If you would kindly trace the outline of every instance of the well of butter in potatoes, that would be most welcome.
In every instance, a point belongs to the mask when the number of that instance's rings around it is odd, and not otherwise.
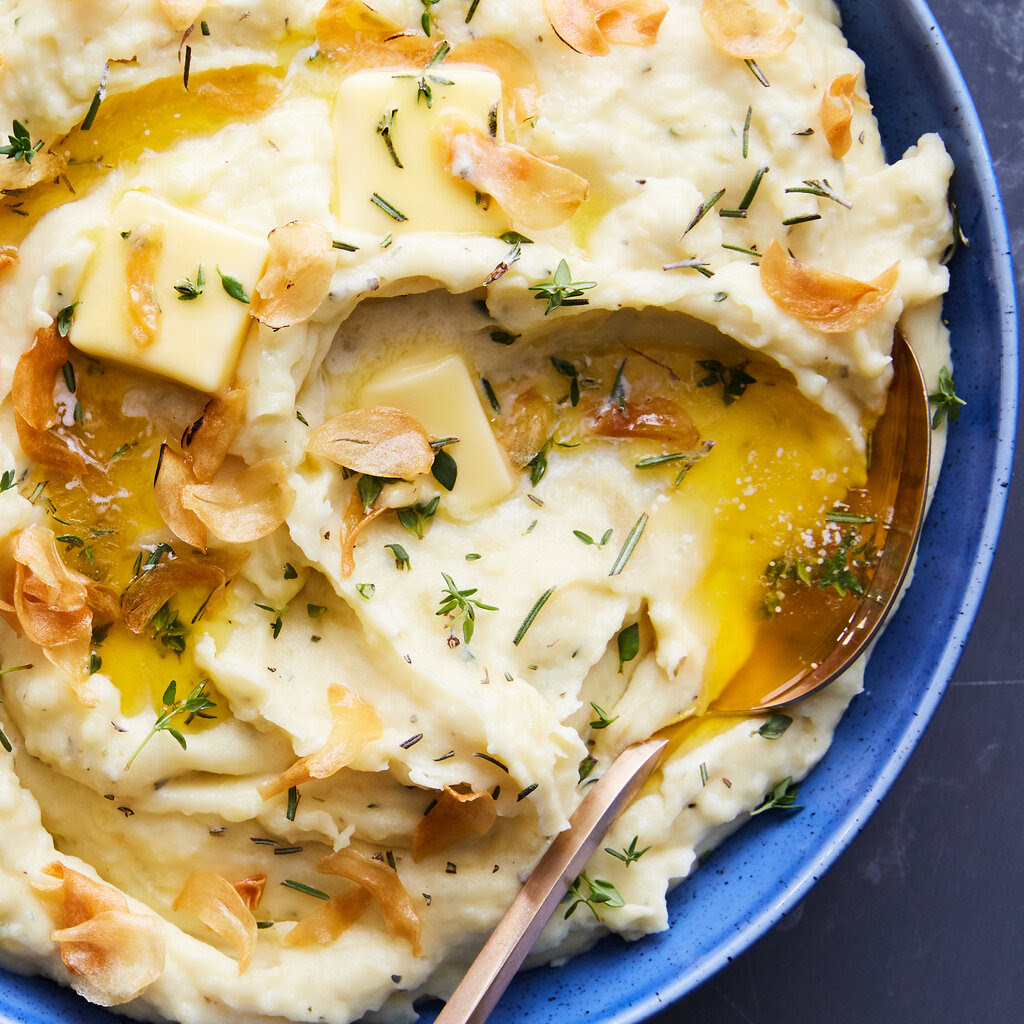
[[[578,878],[538,944],[538,959],[561,959],[611,930],[631,939],[667,926],[666,891],[696,868],[712,843],[813,768],[860,679],[860,668],[779,718],[715,716],[725,698],[751,699],[804,662],[807,640],[848,616],[874,569],[864,488],[871,431],[885,404],[894,327],[908,334],[933,384],[949,355],[939,316],[951,224],[944,196],[952,164],[934,135],[887,165],[854,56],[829,3],[620,2],[320,0],[145,3],[125,19],[118,3],[35,0],[0,15],[0,123],[10,136],[0,167],[0,688],[0,798],[7,832],[0,854],[0,964],[54,976],[94,1002],[142,1018],[200,1021],[415,1019],[418,1000],[446,997],[544,850],[619,751],[663,728],[675,730],[671,754]],[[755,8],[770,46],[735,29]]]

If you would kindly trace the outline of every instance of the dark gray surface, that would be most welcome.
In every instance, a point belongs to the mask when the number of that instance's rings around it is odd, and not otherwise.
[[[1024,457],[1021,444],[1000,546],[980,614],[951,686],[918,749],[872,820],[817,886],[770,934],[694,993],[654,1018],[655,1024],[999,1024],[1024,1019],[1024,725],[1024,490],[1020,470]],[[931,6],[959,62],[984,124],[1007,209],[1020,293],[1024,260],[1024,0],[932,0]]]

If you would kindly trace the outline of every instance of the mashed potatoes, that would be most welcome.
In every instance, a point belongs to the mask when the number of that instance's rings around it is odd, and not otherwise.
[[[665,891],[772,792],[783,793],[823,755],[838,717],[860,684],[859,669],[776,721],[704,714],[722,694],[765,693],[799,657],[800,638],[840,614],[871,566],[861,507],[867,437],[885,402],[893,328],[900,321],[934,382],[949,353],[939,315],[950,223],[944,195],[952,165],[934,135],[886,166],[857,58],[846,47],[831,3],[482,0],[319,1],[6,0],[0,15],[0,124],[11,125],[0,210],[0,606],[2,631],[0,960],[14,970],[44,972],[127,1014],[187,1021],[413,1019],[416,998],[447,994],[585,790],[624,746],[695,712],[659,772],[614,828],[537,947],[549,960],[583,948],[609,929],[631,938],[666,927]]]

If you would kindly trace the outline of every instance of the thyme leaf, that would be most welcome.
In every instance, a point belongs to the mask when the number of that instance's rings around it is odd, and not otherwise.
[[[172,723],[176,717],[185,716],[187,721],[191,721],[192,717],[211,718],[206,712],[215,708],[216,704],[207,697],[206,688],[209,680],[203,680],[182,700],[176,701],[176,684],[173,680],[166,689],[162,698],[163,710],[150,731],[131,756],[125,766],[125,771],[129,770],[137,756],[150,740],[160,731],[166,731],[176,740],[183,750],[187,750],[187,742],[184,736]]]

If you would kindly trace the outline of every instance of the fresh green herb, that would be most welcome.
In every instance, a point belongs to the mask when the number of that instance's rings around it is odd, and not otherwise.
[[[189,86],[191,64],[192,50],[190,45],[185,45],[185,52],[183,70],[183,84],[186,91],[188,90]]]
[[[492,409],[496,414],[500,415],[501,411],[501,406],[493,387],[487,378],[481,378],[481,384],[486,397]]]
[[[712,298],[712,302],[719,303],[723,301],[728,297],[728,293],[724,292],[716,292]]]
[[[445,450],[441,449],[436,454],[433,462],[431,472],[433,476],[446,490],[451,491],[454,487],[457,479],[458,469],[455,459]]]
[[[580,541],[586,545],[595,545],[596,541],[588,534],[582,531],[574,529],[573,533]]]
[[[769,169],[767,164],[762,164],[754,176],[744,196],[739,205],[739,209],[744,211],[749,209],[756,195],[762,181]]]
[[[431,17],[430,8],[437,4],[441,0],[420,0],[424,10],[421,19],[421,26],[425,34],[429,37],[431,34]]]
[[[309,426],[308,422],[300,410],[296,409],[296,419],[305,426]]]
[[[0,476],[0,494],[15,487],[15,470],[11,469],[3,472],[2,476]]]
[[[936,406],[932,418],[931,425],[933,430],[939,427],[945,419],[952,424],[958,420],[960,413],[960,406],[966,405],[965,401],[957,396],[954,382],[947,367],[943,366],[939,369],[937,390],[929,396],[929,402]]]
[[[417,104],[422,97],[426,102],[428,108],[432,108],[433,96],[431,83],[449,85],[453,84],[450,80],[427,74],[429,70],[438,66],[448,55],[451,51],[451,45],[446,41],[442,41],[435,50],[417,81]],[[414,77],[412,76],[394,76],[398,77]]]
[[[803,806],[796,804],[797,788],[793,783],[792,777],[788,776],[775,784],[765,796],[761,804],[750,812],[751,816],[759,814],[772,809],[785,810],[799,810]]]
[[[290,562],[286,562],[284,566],[283,579],[288,580],[298,579],[298,572]]]
[[[73,420],[81,425],[84,421],[84,408],[80,400],[77,400],[73,410]]]
[[[767,739],[774,740],[780,738],[792,724],[793,720],[790,716],[783,714],[775,714],[761,725],[758,731],[759,735]]]
[[[464,641],[468,644],[471,640],[475,627],[476,610],[498,611],[497,607],[485,604],[472,596],[478,592],[478,588],[459,589],[450,575],[442,571],[442,576],[446,585],[442,590],[440,606],[435,614],[439,616],[450,616],[452,630],[461,623]]]
[[[131,756],[125,766],[125,771],[129,770],[137,756],[157,732],[166,731],[175,739],[183,750],[188,749],[185,737],[172,723],[178,716],[186,716],[186,725],[195,717],[207,719],[214,717],[206,713],[217,706],[206,694],[206,687],[209,681],[205,680],[192,689],[188,696],[180,701],[176,701],[176,682],[172,681],[165,691],[162,698],[163,710],[150,731]]]
[[[701,388],[721,385],[723,389],[723,401],[725,405],[730,405],[745,393],[746,388],[751,384],[756,383],[755,379],[744,370],[745,363],[727,367],[718,360],[710,359],[708,360],[698,360],[698,365],[709,372],[696,385]]]
[[[203,293],[205,285],[205,272],[201,263],[197,269],[195,281],[187,278],[175,284],[174,289],[178,294],[178,300],[187,301],[195,300]],[[225,290],[232,294],[225,283]],[[220,275],[224,281],[224,275]],[[232,296],[238,298],[237,294]],[[246,299],[238,301],[249,301]]]
[[[599,546],[603,547],[609,542],[612,537],[614,532],[612,528],[608,528],[602,536],[601,540],[598,543]]]
[[[76,379],[73,365],[68,359],[62,367],[62,373],[67,389],[73,394],[76,390]]]
[[[825,514],[825,521],[835,523],[865,525],[876,522],[875,516],[836,511]]]
[[[360,583],[356,585],[356,590],[364,600],[369,600],[375,595],[375,585],[371,583]]]
[[[478,553],[472,552],[466,554],[465,559],[467,561],[472,561],[479,560],[482,556]]]
[[[647,524],[649,517],[648,513],[643,513],[630,530],[609,573],[609,576],[617,575],[622,572],[642,536]]]
[[[376,133],[380,135],[395,166],[402,170],[403,165],[395,149],[392,135],[397,114],[397,108],[392,108],[383,113],[376,127]]]
[[[943,265],[947,265],[960,248],[968,248],[970,243],[962,228],[961,220],[957,203],[951,202],[950,207],[952,218],[952,242],[945,250],[939,262]]]
[[[385,545],[385,549],[391,550],[393,557],[394,555],[396,569],[400,571],[406,569],[411,570],[411,560],[405,548],[401,544],[395,543]]]
[[[748,106],[742,135],[742,155],[745,160],[748,156],[749,148],[749,138],[752,116],[752,106]]]
[[[75,302],[62,308],[58,313],[56,319],[56,324],[58,333],[61,338],[66,338],[69,333],[75,310],[80,301]]]
[[[788,218],[782,221],[782,226],[794,226],[805,223],[816,221],[821,219],[821,215],[817,213],[812,213]]]
[[[287,887],[303,894],[326,901],[330,899],[329,895],[324,891],[294,880],[287,879],[281,882],[282,886]]]
[[[637,851],[638,836],[635,835],[628,846],[619,851],[614,850],[606,847],[604,851],[624,863],[627,867],[639,859],[653,847],[648,846],[641,850]]]
[[[407,221],[409,218],[378,194],[374,192],[371,197],[371,203],[376,206],[395,221],[402,222]]]
[[[110,62],[106,61],[102,72],[99,84],[86,115],[80,126],[80,130],[84,132],[90,130],[98,113],[101,104],[106,95],[106,89],[110,68]]]
[[[595,282],[589,281],[573,282],[570,268],[564,258],[560,260],[552,281],[531,286],[528,289],[536,293],[534,298],[538,300],[548,300],[544,315],[547,316],[560,306],[575,306],[589,304],[589,300],[581,297],[584,291],[597,287]]]
[[[701,202],[692,218],[685,229],[679,237],[680,240],[694,228],[703,218],[721,199],[727,190],[723,188],[716,192],[706,199]]]
[[[587,756],[581,760],[578,768],[579,784],[588,779],[597,764],[597,760],[591,756]]]
[[[633,623],[621,630],[617,637],[618,669],[619,673],[623,672],[624,664],[636,658],[639,652],[639,623]]]
[[[359,250],[359,247],[348,243],[336,240],[332,240],[332,248],[348,252],[354,252]]]
[[[125,455],[137,446],[138,442],[128,442],[119,446],[111,455],[110,460],[113,461],[124,456]]]
[[[307,603],[307,614],[309,618],[315,619],[320,617],[326,613],[328,609],[324,606],[311,603]]]
[[[389,233],[389,234],[382,239],[380,246],[383,249],[389,248],[393,242],[393,235]]]
[[[23,160],[27,163],[31,163],[34,157],[42,148],[44,144],[42,140],[32,143],[30,133],[20,121],[13,120],[12,134],[8,136],[9,144],[4,146],[0,147],[0,153],[10,159]]]
[[[806,137],[813,136],[815,133],[813,128],[808,128],[791,134],[796,137]]]
[[[761,85],[767,88],[770,87],[770,83],[756,62],[752,59],[745,59],[744,62],[748,68]]]
[[[552,365],[558,373],[570,379],[569,399],[572,407],[574,408],[579,404],[580,398],[580,384],[578,371],[572,362],[551,355],[550,360]]]
[[[496,343],[507,346],[512,344],[522,335],[503,330],[499,330],[490,332],[490,339]]]
[[[256,607],[266,611],[276,616],[271,624],[272,636],[275,641],[279,636],[283,627],[283,614],[288,610],[288,606],[286,605],[279,609],[274,608],[265,604],[256,603]]]
[[[823,590],[832,585],[840,597],[844,597],[849,593],[864,595],[864,584],[854,571],[861,563],[855,558],[865,550],[866,544],[855,546],[857,539],[852,528],[846,534],[836,551],[820,563],[818,577],[818,587]]]
[[[519,802],[528,797],[538,788],[539,783],[532,783],[519,792],[516,797],[516,801]]]
[[[702,787],[706,787],[709,779],[709,775],[707,765],[705,762],[701,762],[699,769]]]
[[[625,903],[621,896],[611,882],[601,879],[592,879],[585,873],[581,873],[573,882],[563,902],[570,901],[570,904],[564,915],[565,919],[569,919],[580,905],[586,905],[597,919],[596,905],[603,905],[612,908],[624,907]],[[587,885],[588,895],[583,895],[582,885]]]
[[[11,673],[33,669],[33,664],[25,664],[23,665],[13,666],[0,669],[0,677]]]
[[[488,753],[480,752],[474,752],[471,756],[485,760],[494,765],[507,774],[509,774],[508,766],[498,759]]]
[[[295,821],[297,809],[300,797],[298,789],[295,785],[289,788],[287,796],[287,805],[286,816],[289,821]]]
[[[541,448],[533,458],[527,463],[525,468],[530,469],[530,477],[531,483],[534,487],[541,481],[547,472],[548,464],[548,455],[554,443],[554,438],[552,434],[544,443]]]
[[[102,657],[95,651],[90,652],[89,674],[92,675],[98,672],[102,666]]]
[[[177,612],[170,606],[170,602],[166,602],[156,613],[150,623],[153,630],[153,638],[159,640],[161,644],[179,655],[185,651],[187,638],[189,631],[181,622]]]
[[[524,536],[528,535],[533,532],[538,523],[537,519],[531,520],[531,522],[523,533],[522,535]]]
[[[721,248],[733,251],[759,259],[764,255],[758,251],[756,247],[756,244],[750,248],[723,243]]]
[[[719,216],[723,218],[742,219],[746,219],[748,214],[746,209],[723,209],[719,211]]]
[[[9,754],[13,749],[12,744],[1,728],[0,730],[0,744]]]
[[[381,492],[387,479],[363,474],[357,482],[357,491],[363,506],[364,513],[368,513]]]
[[[402,526],[414,533],[418,538],[423,539],[426,524],[433,518],[439,505],[440,497],[435,495],[429,502],[404,507],[397,510],[398,519]]]
[[[91,546],[82,536],[75,534],[68,533],[56,536],[56,540],[61,543],[67,545],[66,550],[73,548],[77,548],[81,549],[81,553],[90,564],[94,564],[94,554]]]
[[[619,716],[609,717],[606,711],[595,703],[591,702],[591,706],[598,717],[589,723],[591,728],[595,730],[602,730],[606,728],[616,721]]]
[[[224,291],[231,297],[240,302],[246,304],[250,304],[250,298],[239,280],[221,271],[218,265],[217,270],[220,277]]]
[[[613,404],[617,405],[621,413],[625,413],[626,407],[626,388],[624,376],[624,372],[627,360],[623,359],[617,370],[610,393],[609,399]]]
[[[841,198],[834,190],[827,179],[804,179],[801,186],[785,188],[785,194],[808,194],[820,198],[826,198],[848,209],[852,209],[852,204]]]
[[[200,26],[201,34],[205,37],[209,37],[211,33],[209,25],[206,20],[202,20]]]
[[[534,244],[532,239],[514,230],[509,230],[497,236],[503,241],[511,245]]]
[[[278,846],[272,851],[276,855],[291,855],[303,852],[303,846],[296,846],[286,847]]]
[[[523,639],[539,613],[543,607],[555,590],[555,585],[547,589],[537,600],[527,614],[517,631],[513,640],[514,645],[518,646]]]
[[[707,260],[703,260],[698,256],[688,256],[683,260],[678,260],[674,263],[667,263],[662,266],[661,270],[695,270],[703,277],[715,277],[715,272],[711,269],[711,265]]]
[[[465,23],[468,24],[472,21],[478,6],[481,0],[472,0],[466,14]]]
[[[266,920],[258,920],[256,924],[257,929],[263,930],[268,929],[273,927],[275,923],[274,921]]]

